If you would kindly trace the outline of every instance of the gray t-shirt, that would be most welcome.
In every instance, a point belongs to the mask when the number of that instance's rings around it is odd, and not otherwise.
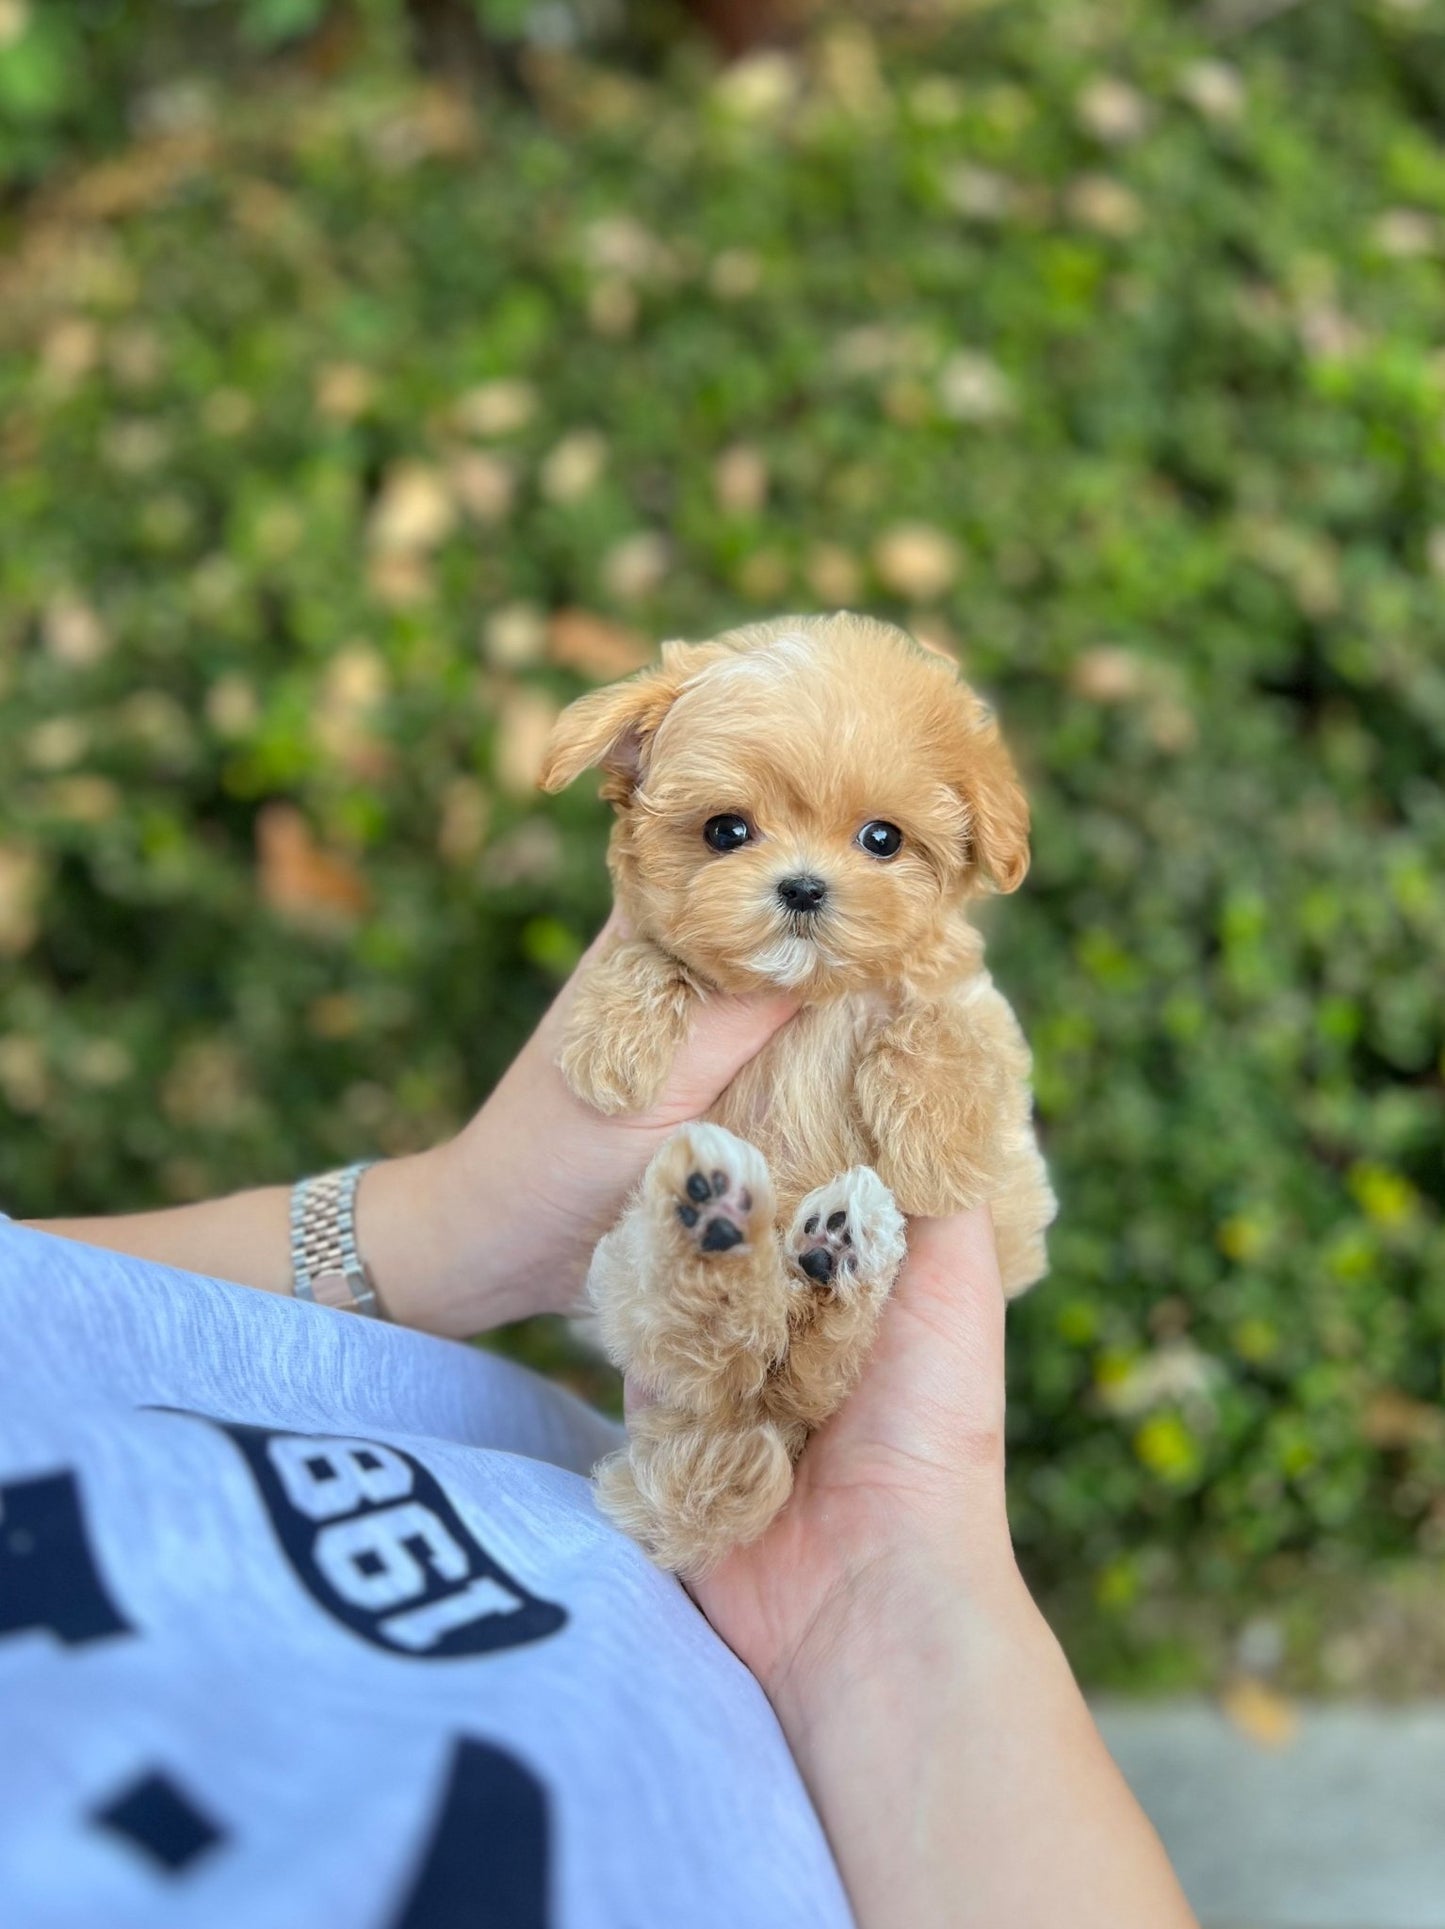
[[[765,1697],[679,1588],[595,1512],[585,1474],[616,1430],[573,1398],[505,1361],[453,1344],[58,1240],[0,1220],[0,1916],[7,1929],[198,1925],[216,1929],[846,1929],[850,1914],[823,1835]]]

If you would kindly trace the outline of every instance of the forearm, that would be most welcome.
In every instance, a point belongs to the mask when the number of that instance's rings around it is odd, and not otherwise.
[[[1059,1647],[1014,1571],[981,1593],[976,1580],[900,1586],[895,1572],[849,1602],[834,1627],[820,1626],[809,1639],[814,1659],[779,1686],[775,1705],[833,1844],[861,1929],[1050,1929],[1063,1921],[1078,1929],[1191,1929],[1193,1919],[1157,1838],[1105,1749]]]
[[[468,1337],[535,1314],[567,1311],[578,1302],[591,1253],[659,1144],[675,1126],[704,1113],[740,1069],[792,1013],[785,996],[698,1000],[698,1021],[680,1046],[662,1100],[644,1117],[605,1118],[570,1088],[557,1064],[579,970],[476,1116],[454,1139],[421,1153],[384,1162],[365,1173],[356,1202],[358,1245],[387,1313],[396,1321],[452,1337]],[[123,1216],[30,1222],[48,1232],[271,1291],[290,1292],[289,1187],[270,1187],[196,1205]]]
[[[517,1238],[505,1236],[509,1217],[491,1194],[506,1172],[488,1171],[483,1151],[453,1143],[419,1155],[382,1162],[366,1171],[355,1203],[358,1245],[389,1318],[460,1338],[545,1309],[550,1302],[527,1272]],[[31,1221],[36,1229],[171,1266],[284,1295],[292,1290],[289,1186],[270,1186],[190,1205],[125,1215]]]
[[[26,1222],[38,1230],[166,1265],[280,1293],[290,1291],[288,1190],[280,1186],[249,1190],[215,1200],[158,1210],[100,1217],[41,1219]]]

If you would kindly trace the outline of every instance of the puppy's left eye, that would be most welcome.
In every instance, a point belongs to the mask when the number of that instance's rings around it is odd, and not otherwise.
[[[865,825],[858,834],[856,841],[870,856],[881,859],[892,858],[900,849],[903,839],[902,834],[898,827],[886,821],[874,820]]]

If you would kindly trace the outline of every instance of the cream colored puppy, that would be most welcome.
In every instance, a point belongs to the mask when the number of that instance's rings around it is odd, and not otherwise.
[[[617,901],[631,932],[594,960],[578,988],[560,1064],[578,1096],[607,1113],[642,1111],[659,1095],[695,1004],[713,992],[789,986],[803,1006],[698,1125],[679,1130],[657,1154],[623,1220],[598,1245],[587,1287],[607,1353],[649,1396],[630,1422],[630,1447],[598,1469],[603,1507],[663,1565],[694,1576],[766,1528],[788,1496],[798,1452],[854,1384],[905,1250],[904,1219],[990,1202],[1006,1291],[1015,1295],[1041,1276],[1054,1200],[1031,1123],[1030,1055],[1012,1011],[992,982],[966,908],[980,892],[1016,890],[1028,867],[1028,806],[992,717],[948,664],[890,625],[845,614],[774,619],[700,644],[665,644],[660,666],[578,700],[559,719],[544,762],[543,786],[556,791],[596,764],[617,814],[608,855]]]

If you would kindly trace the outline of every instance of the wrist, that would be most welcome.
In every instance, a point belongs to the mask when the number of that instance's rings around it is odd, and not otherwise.
[[[494,1143],[480,1120],[458,1137],[419,1153],[380,1163],[366,1173],[357,1204],[358,1242],[386,1312],[396,1323],[461,1339],[537,1314],[566,1311],[574,1304],[590,1244],[579,1243],[576,1256],[559,1254],[554,1220],[513,1168],[516,1148]]]
[[[1015,1569],[997,1568],[987,1584],[959,1569],[891,1576],[870,1604],[854,1608],[784,1686],[774,1705],[836,1854],[860,1929],[905,1922],[920,1928],[1068,1920],[1079,1925],[1194,1924],[1156,1839],[1102,1743],[1066,1659]]]
[[[456,1138],[433,1150],[434,1180],[448,1222],[456,1288],[453,1304],[463,1325],[471,1308],[470,1333],[515,1320],[576,1310],[593,1250],[616,1210],[589,1211],[589,1176],[585,1156],[579,1159],[568,1119],[537,1119],[512,1105],[490,1101]]]
[[[905,1550],[887,1549],[852,1568],[823,1598],[797,1642],[778,1658],[763,1685],[795,1750],[805,1750],[810,1737],[851,1700],[932,1694],[939,1683],[979,1657],[1048,1631],[1014,1560],[1005,1526],[944,1547],[914,1538]]]
[[[788,1745],[833,1844],[861,1924],[953,1919],[929,1914],[910,1892],[921,1871],[939,1866],[941,1845],[958,1823],[955,1789],[961,1762],[973,1763],[983,1777],[1000,1737],[1009,1733],[1025,1703],[1024,1689],[1053,1708],[1073,1687],[1051,1632],[1012,1563],[986,1577],[943,1568],[875,1576],[804,1644],[771,1698]]]
[[[387,1317],[399,1324],[462,1339],[514,1317],[488,1256],[478,1223],[484,1211],[462,1186],[447,1144],[379,1163],[365,1173],[356,1202],[357,1244]]]

